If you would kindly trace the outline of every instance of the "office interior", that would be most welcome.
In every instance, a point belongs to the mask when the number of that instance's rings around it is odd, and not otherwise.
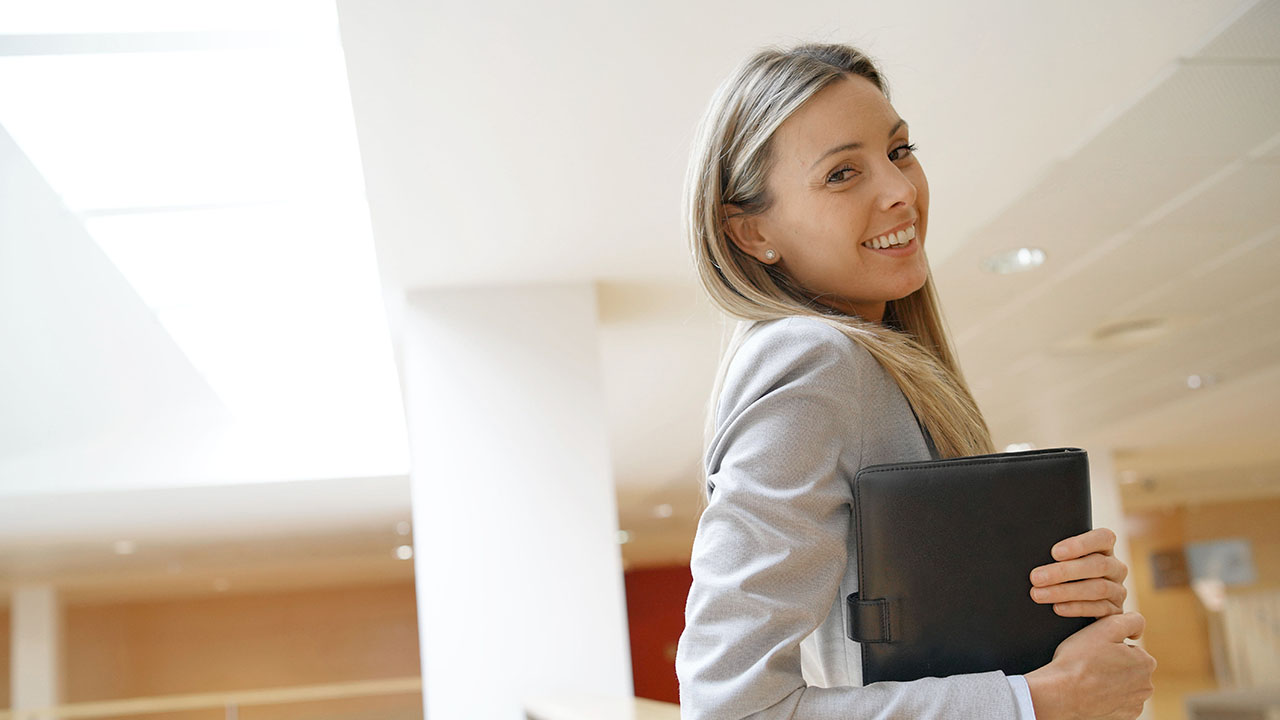
[[[755,47],[814,39],[855,43],[880,62],[930,178],[929,259],[961,365],[1001,449],[1080,447],[1089,451],[1095,524],[1115,529],[1130,572],[1128,606],[1148,617],[1144,646],[1160,661],[1145,719],[1280,718],[1280,98],[1280,1],[910,2],[677,3],[337,1],[49,2],[0,5],[0,720],[68,717],[145,719],[678,718],[674,661],[702,492],[703,421],[720,351],[732,327],[701,294],[681,231],[681,188],[692,131],[716,84]]]

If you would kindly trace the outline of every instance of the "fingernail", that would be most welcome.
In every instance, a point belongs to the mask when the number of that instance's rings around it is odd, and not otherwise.
[[[1046,575],[1045,571],[1041,570],[1035,570],[1031,576],[1033,583],[1043,583],[1046,579]]]
[[[1031,592],[1033,599],[1038,601],[1043,599],[1045,595],[1045,591],[1038,588],[1034,588]]]

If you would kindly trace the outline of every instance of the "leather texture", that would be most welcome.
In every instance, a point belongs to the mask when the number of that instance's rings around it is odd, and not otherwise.
[[[1030,598],[1030,571],[1053,560],[1050,551],[1056,542],[1092,528],[1087,453],[1075,448],[1052,449],[866,467],[857,473],[854,483],[859,592],[847,597],[847,634],[861,644],[864,684],[1001,670],[1008,675],[1024,674],[1048,663],[1061,640],[1092,622],[1092,618],[1063,618]]]

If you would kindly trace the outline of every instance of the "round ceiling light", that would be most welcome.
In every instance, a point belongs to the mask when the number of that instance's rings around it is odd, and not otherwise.
[[[1216,377],[1212,375],[1196,374],[1192,374],[1187,377],[1186,382],[1188,389],[1197,390],[1216,383]]]
[[[984,268],[990,272],[998,274],[1010,274],[1033,269],[1043,264],[1046,258],[1045,252],[1038,248],[1032,248],[1022,247],[1001,252],[987,258],[983,264]]]

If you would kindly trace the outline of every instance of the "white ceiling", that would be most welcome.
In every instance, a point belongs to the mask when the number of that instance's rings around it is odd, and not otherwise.
[[[986,222],[961,249],[936,268],[969,377],[1000,442],[1027,441],[1114,449],[1127,479],[1143,486],[1141,503],[1187,498],[1174,477],[1196,476],[1228,495],[1275,493],[1280,474],[1280,384],[1275,381],[1280,359],[1280,295],[1274,281],[1280,274],[1280,36],[1263,28],[1280,29],[1280,2],[1259,3],[1235,19],[1197,51],[1179,57],[1141,93],[1110,116],[1109,122],[1048,168],[1027,191]],[[992,279],[979,269],[980,259],[997,250],[1026,243],[1029,228],[1050,259],[1041,271]],[[1115,324],[1160,321],[1165,332],[1137,345],[1098,340],[1097,330]],[[1186,383],[1191,374],[1211,377],[1213,382],[1193,391]]]
[[[880,58],[929,172],[932,195],[930,256],[967,373],[1000,443],[1019,441],[1113,449],[1135,492],[1175,499],[1239,477],[1233,497],[1276,492],[1268,478],[1280,477],[1280,328],[1274,279],[1280,269],[1280,51],[1280,1],[901,2],[694,3],[341,2],[338,11],[379,271],[394,314],[396,296],[424,286],[585,281],[599,286],[601,350],[622,526],[633,533],[623,553],[631,564],[679,562],[686,554],[695,516],[703,413],[723,327],[693,284],[679,225],[680,188],[689,138],[711,90],[735,62],[760,44],[816,38],[855,42]],[[50,500],[33,494],[4,501],[0,519],[32,518],[0,541],[3,568],[73,568],[89,537],[68,537],[58,523],[109,505],[111,521],[92,527],[101,549],[124,532],[152,528],[173,547],[215,547],[226,542],[201,531],[236,516],[236,498],[287,486],[242,479],[216,496],[149,495],[141,506],[79,491]],[[364,501],[345,487],[353,527],[335,528],[331,511],[276,498],[282,533],[253,546],[289,562],[329,529],[384,555],[394,502],[384,493]],[[147,316],[144,305],[103,318],[56,298],[74,296],[75,287],[25,287],[0,263],[0,292],[10,319],[46,312],[49,327],[121,327]],[[30,388],[21,368],[3,367],[9,436],[21,438],[22,418],[48,412],[57,387]],[[996,277],[979,269],[989,252],[1024,245],[1043,247],[1049,261],[1037,272]],[[1107,323],[1159,319],[1168,331],[1146,344],[1124,347],[1095,342],[1093,332]],[[289,13],[281,10],[270,23],[240,27],[233,14],[190,27],[161,13],[150,30],[288,30]],[[70,384],[103,393],[66,345],[40,350]],[[66,247],[63,263],[94,254],[80,228],[49,228]],[[165,373],[199,379],[152,320],[149,343],[170,347]],[[45,437],[55,457],[88,452],[71,425]],[[42,337],[13,320],[0,344]],[[1184,380],[1191,372],[1215,376],[1215,383],[1191,392]],[[0,464],[18,462],[11,446],[0,445]],[[303,494],[312,482],[287,485]]]
[[[66,495],[54,493],[5,498],[0,526],[0,600],[7,600],[9,589],[21,582],[42,582],[57,585],[65,602],[74,603],[164,595],[209,593],[214,587],[230,592],[412,579],[412,565],[394,554],[399,546],[412,543],[407,478],[402,476],[89,492]],[[118,554],[115,545],[122,540],[133,545],[130,554]]]
[[[6,301],[0,308],[0,325],[10,346],[4,358],[6,394],[16,400],[0,407],[0,494],[404,473],[407,469],[403,414],[372,244],[334,7],[287,2],[296,27],[270,32],[256,6],[191,13],[197,3],[119,3],[114,23],[129,15],[139,24],[128,33],[67,34],[98,13],[83,0],[0,5],[0,34],[0,52],[0,155],[7,192],[0,196]],[[147,33],[175,20],[188,5],[183,33]],[[248,27],[223,28],[238,14]]]
[[[565,4],[555,12],[521,3],[492,2],[441,9],[352,3],[339,4],[382,276],[391,287],[586,279],[601,282],[602,346],[622,521],[634,538],[623,552],[633,564],[684,558],[694,520],[702,411],[722,330],[703,302],[695,301],[678,222],[680,180],[691,130],[714,85],[740,57],[759,44],[814,38],[859,42],[883,61],[899,110],[912,124],[932,186],[930,253],[963,362],[1000,443],[1071,444],[1115,452],[1127,479],[1159,472],[1153,462],[1173,448],[1196,447],[1195,466],[1222,469],[1225,457],[1276,458],[1271,440],[1280,428],[1274,389],[1241,404],[1220,401],[1280,359],[1275,310],[1277,164],[1280,3],[832,3],[608,7]],[[994,251],[1025,245],[1045,248],[1050,262],[1037,272],[997,278],[979,268]],[[1160,321],[1169,331],[1148,344],[1123,348],[1094,341],[1098,327],[1120,321]],[[1193,372],[1215,376],[1217,383],[1192,394],[1184,383]],[[674,506],[671,518],[654,516],[662,503]]]

